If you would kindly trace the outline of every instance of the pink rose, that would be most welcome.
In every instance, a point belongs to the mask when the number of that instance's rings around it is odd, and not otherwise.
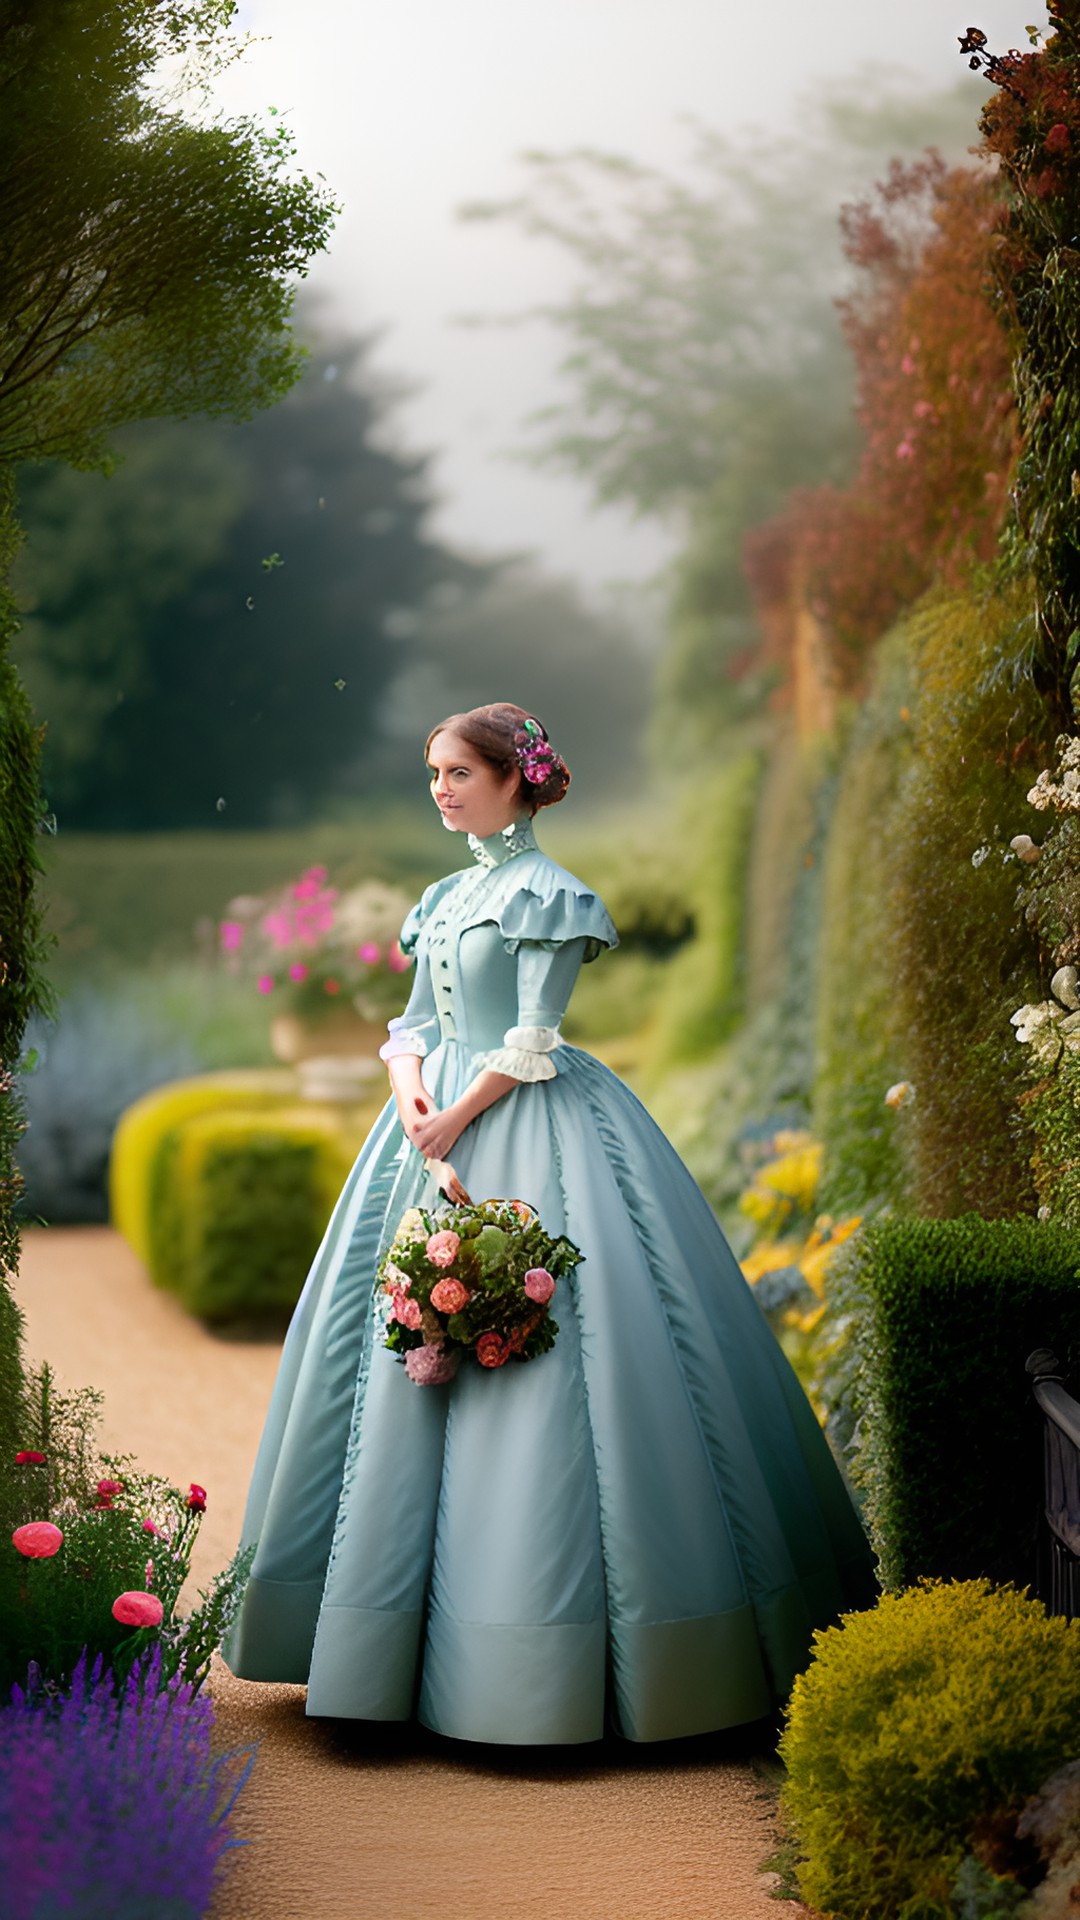
[[[51,1557],[57,1553],[63,1541],[62,1531],[50,1522],[31,1522],[16,1528],[12,1535],[12,1541],[18,1552],[28,1558],[42,1558]]]
[[[421,1326],[422,1311],[418,1301],[408,1296],[400,1289],[396,1289],[393,1296],[392,1308],[390,1317],[411,1330],[416,1330]]]
[[[446,1277],[435,1285],[430,1296],[431,1304],[438,1312],[452,1314],[461,1310],[467,1303],[471,1296],[467,1288],[455,1277]]]
[[[405,1364],[407,1375],[415,1384],[444,1384],[453,1378],[457,1370],[460,1357],[459,1350],[447,1348],[440,1344],[427,1344],[406,1353]]]
[[[456,1258],[460,1247],[460,1236],[451,1229],[445,1229],[432,1234],[427,1240],[425,1250],[427,1257],[432,1264],[442,1269],[449,1268]]]
[[[551,1298],[555,1289],[555,1279],[545,1268],[538,1268],[527,1271],[524,1280],[524,1291],[529,1298],[538,1304],[546,1304]]]
[[[476,1358],[483,1367],[494,1368],[501,1366],[509,1359],[511,1351],[510,1343],[493,1331],[481,1335],[476,1344]]]
[[[140,1628],[160,1626],[164,1615],[164,1608],[161,1600],[156,1596],[144,1591],[130,1590],[119,1594],[112,1606],[112,1614],[120,1623]]]

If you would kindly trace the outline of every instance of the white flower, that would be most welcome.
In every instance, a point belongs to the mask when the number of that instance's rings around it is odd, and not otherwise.
[[[884,1096],[884,1103],[893,1110],[898,1109],[910,1104],[915,1099],[915,1086],[907,1080],[892,1084]]]
[[[971,863],[974,868],[979,868],[989,856],[990,850],[989,845],[983,844],[975,850],[971,857]]]

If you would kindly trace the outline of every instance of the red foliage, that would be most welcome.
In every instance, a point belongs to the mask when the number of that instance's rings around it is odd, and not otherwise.
[[[758,599],[774,610],[782,575],[825,624],[843,677],[851,680],[868,645],[936,578],[957,582],[977,562],[991,558],[1004,517],[1017,448],[1009,336],[992,286],[991,264],[1002,221],[1002,202],[994,176],[967,168],[949,169],[932,153],[911,166],[895,161],[871,197],[843,211],[845,252],[859,273],[856,289],[841,306],[844,329],[856,360],[858,414],[865,446],[854,486],[800,491],[779,523],[752,535],[745,553],[748,577]]]

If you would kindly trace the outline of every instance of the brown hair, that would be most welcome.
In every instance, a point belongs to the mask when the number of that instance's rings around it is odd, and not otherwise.
[[[543,742],[547,744],[547,734],[541,723],[525,710],[511,703],[495,703],[449,716],[432,729],[425,744],[425,758],[435,737],[443,731],[452,731],[474,749],[486,763],[505,776],[516,770],[519,775],[519,805],[531,814],[562,800],[569,786],[571,776],[564,760],[551,748],[552,764],[545,778],[537,783],[527,778],[519,751],[528,741],[524,723],[530,721],[539,729]]]

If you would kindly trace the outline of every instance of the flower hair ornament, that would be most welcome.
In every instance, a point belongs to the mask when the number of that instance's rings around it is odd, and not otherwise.
[[[560,758],[548,742],[540,723],[529,718],[514,736],[515,752],[525,777],[530,783],[538,785],[547,780],[560,763]]]

